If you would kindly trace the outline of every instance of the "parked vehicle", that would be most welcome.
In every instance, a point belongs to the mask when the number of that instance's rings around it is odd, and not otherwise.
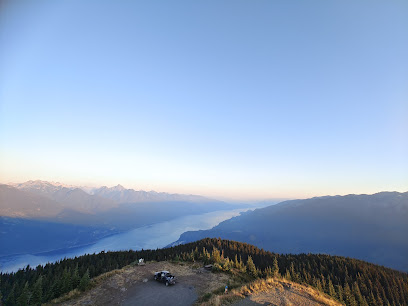
[[[169,271],[158,271],[160,272],[155,272],[154,279],[157,281],[165,283],[166,286],[173,285],[175,284],[175,277],[172,275],[171,275]]]
[[[145,264],[144,259],[142,258],[138,260],[138,265],[140,266],[144,266]]]

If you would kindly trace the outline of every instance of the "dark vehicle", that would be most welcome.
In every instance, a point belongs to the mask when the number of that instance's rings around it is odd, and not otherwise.
[[[157,281],[163,282],[167,286],[175,284],[175,277],[172,275],[171,275],[169,271],[158,271],[160,272],[155,272],[154,279]]]

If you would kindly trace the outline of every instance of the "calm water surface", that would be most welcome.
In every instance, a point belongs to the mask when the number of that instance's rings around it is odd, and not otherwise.
[[[248,210],[248,208],[244,209],[240,209],[227,211],[219,211],[197,215],[191,215],[131,230],[127,232],[118,234],[104,238],[91,245],[67,249],[58,250],[50,252],[38,254],[28,254],[13,256],[8,256],[0,258],[0,271],[5,272],[11,272],[27,266],[35,267],[40,264],[43,265],[49,262],[54,262],[64,258],[70,258],[87,254],[98,253],[102,251],[110,251],[150,249],[162,248],[177,240],[181,234],[187,231],[191,231],[209,229],[217,225],[221,222]]]

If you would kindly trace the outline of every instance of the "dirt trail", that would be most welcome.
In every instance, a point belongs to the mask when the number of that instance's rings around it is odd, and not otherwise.
[[[156,262],[152,263],[148,262],[145,266],[141,266],[127,267],[116,274],[104,280],[94,288],[77,298],[64,303],[63,305],[181,305],[192,305],[196,300],[198,296],[216,289],[227,284],[229,278],[226,274],[220,273],[212,273],[202,269],[198,269],[199,265],[184,263]],[[167,287],[162,283],[156,282],[153,278],[155,271],[167,270],[176,276],[176,285]]]

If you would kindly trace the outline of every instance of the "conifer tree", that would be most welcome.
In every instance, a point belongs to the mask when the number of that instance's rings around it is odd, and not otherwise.
[[[290,272],[292,281],[296,282],[300,282],[300,278],[299,273],[296,272],[294,267],[294,263],[292,261],[290,267]]]
[[[61,280],[59,279],[54,278],[54,280],[51,287],[51,300],[52,298],[56,298],[58,297],[62,294],[61,289]]]
[[[357,304],[353,294],[352,293],[350,288],[347,282],[346,284],[345,282],[343,294],[344,296],[344,300],[346,303],[346,305],[352,305],[352,306]]]
[[[247,268],[247,272],[252,276],[255,278],[259,277],[258,276],[258,273],[255,265],[253,261],[251,256],[249,255],[248,254],[248,258],[246,266]]]
[[[289,281],[293,280],[292,279],[290,272],[287,268],[285,274],[284,278]]]
[[[336,297],[336,293],[332,282],[329,276],[328,278],[328,294],[333,297]]]
[[[277,277],[279,274],[279,269],[277,257],[275,256],[273,261],[272,270],[271,268],[272,275],[273,277]]]
[[[372,291],[371,292],[368,300],[368,304],[371,306],[373,306],[377,305],[377,304],[376,300]]]
[[[77,288],[79,286],[80,280],[78,265],[77,263],[76,265],[72,275],[72,286],[73,288]]]
[[[266,277],[273,277],[272,269],[269,265],[265,270],[264,273]]]
[[[88,268],[82,277],[80,281],[79,288],[81,291],[85,291],[88,287],[90,283],[89,269]]]
[[[235,254],[234,265],[235,268],[239,269],[240,267],[240,265],[238,261],[238,256],[239,255]]]
[[[378,305],[383,305],[383,301],[380,295],[381,294],[377,294],[377,298],[376,301]]]
[[[66,293],[72,290],[72,282],[70,272],[65,268],[63,273],[62,280],[62,289],[61,289],[63,293]]]
[[[6,300],[6,305],[14,305],[16,304],[15,293],[15,284],[13,284],[13,286]]]
[[[323,292],[323,289],[320,279],[316,279],[316,285],[315,285],[318,291]]]
[[[341,285],[337,285],[337,295],[336,295],[338,300],[341,302],[345,301],[343,299],[343,289]]]
[[[208,264],[210,259],[210,256],[208,252],[204,246],[203,249],[203,256],[202,254],[204,264]]]
[[[354,282],[352,287],[352,291],[354,296],[356,300],[359,305],[364,305],[364,301],[363,297],[361,293],[357,282]]]
[[[35,283],[33,288],[33,292],[32,297],[30,301],[30,304],[35,305],[41,305],[42,301],[42,295],[43,291],[42,282],[42,277],[41,274]]]
[[[325,277],[321,274],[320,279],[321,277],[321,282],[323,290],[323,292],[329,293],[328,292],[328,288]]]
[[[29,285],[27,281],[24,286],[23,290],[20,296],[18,297],[17,302],[18,305],[21,306],[29,305],[31,294],[29,290]]]
[[[212,252],[211,259],[214,263],[219,263],[221,262],[221,258],[220,251],[216,248],[214,248]]]

